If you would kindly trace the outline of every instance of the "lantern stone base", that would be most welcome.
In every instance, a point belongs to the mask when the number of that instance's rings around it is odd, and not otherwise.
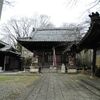
[[[38,68],[34,68],[33,66],[30,66],[30,72],[37,73],[38,72]]]
[[[69,69],[68,68],[67,73],[77,73],[77,69]]]
[[[31,72],[35,73],[38,72],[38,69],[30,69],[30,73]]]

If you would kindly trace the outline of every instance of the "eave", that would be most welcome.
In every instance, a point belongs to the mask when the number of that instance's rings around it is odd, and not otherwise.
[[[55,46],[56,50],[61,51],[63,51],[65,48],[67,44],[68,43],[70,42],[60,41],[34,41],[30,39],[31,40],[27,39],[18,39],[18,42],[23,46],[29,50],[33,52],[36,51],[52,51],[53,46],[54,48]]]
[[[89,49],[98,48],[100,45],[100,24],[98,23],[92,23],[92,26],[90,27],[88,32],[87,33],[82,39],[79,43],[77,49],[78,47],[79,51],[83,49]]]

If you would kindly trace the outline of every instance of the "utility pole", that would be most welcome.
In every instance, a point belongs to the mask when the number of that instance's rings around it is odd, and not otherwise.
[[[1,17],[2,8],[3,6],[3,1],[5,0],[0,0],[0,19]]]

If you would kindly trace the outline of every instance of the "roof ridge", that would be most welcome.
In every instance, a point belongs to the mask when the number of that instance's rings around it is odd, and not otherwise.
[[[73,30],[69,28],[37,28],[36,31],[41,31],[48,30],[46,31],[56,30],[54,31],[59,30]]]

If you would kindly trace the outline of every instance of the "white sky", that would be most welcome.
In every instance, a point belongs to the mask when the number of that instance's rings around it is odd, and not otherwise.
[[[14,6],[14,7],[7,6],[7,5],[3,7],[2,15],[1,18],[1,22],[6,22],[8,20],[12,17],[21,17],[25,16],[27,17],[31,17],[35,15],[45,14],[46,15],[50,16],[51,20],[51,22],[57,26],[59,26],[63,23],[79,23],[84,19],[86,18],[84,17],[88,17],[88,13],[83,12],[89,7],[89,3],[95,0],[78,0],[80,1],[76,6],[72,7],[67,7],[67,3],[69,2],[66,2],[71,0],[13,0],[15,1]]]

